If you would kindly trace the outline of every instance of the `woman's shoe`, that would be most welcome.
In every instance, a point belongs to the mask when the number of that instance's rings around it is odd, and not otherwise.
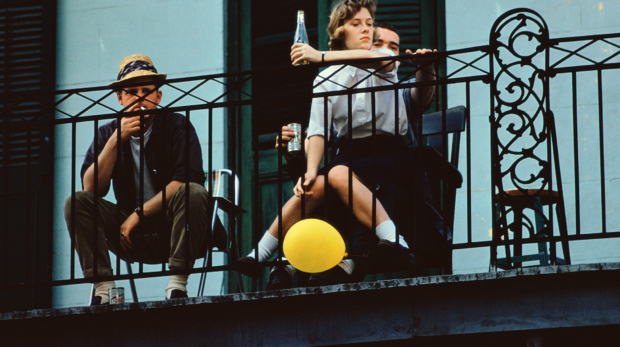
[[[257,262],[255,258],[251,257],[242,257],[237,260],[238,267],[237,271],[244,275],[249,277],[253,279],[258,279],[262,272],[262,267],[259,267]]]
[[[409,270],[416,276],[420,271],[420,266],[415,257],[408,248],[403,247],[397,243],[386,240],[381,240],[377,246],[377,258],[379,263],[383,266],[397,268],[405,266]]]
[[[309,277],[308,282],[308,286],[320,286],[341,284],[345,283],[349,283],[350,277],[340,266],[336,265],[336,266],[326,271],[319,273],[313,274]]]
[[[286,269],[286,268],[275,266],[271,272],[269,277],[269,281],[266,286],[265,290],[276,290],[289,289],[293,288],[293,284],[291,275]]]

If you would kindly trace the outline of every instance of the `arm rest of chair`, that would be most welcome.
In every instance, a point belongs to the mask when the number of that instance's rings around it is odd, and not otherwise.
[[[426,166],[426,170],[428,174],[439,177],[455,188],[460,188],[463,181],[462,175],[456,167],[446,160],[443,157],[437,150],[432,147],[426,146],[421,147],[417,147],[421,149],[423,155],[423,159]]]
[[[225,198],[221,197],[214,197],[215,201],[217,201],[218,205],[219,208],[228,213],[232,213],[231,212],[239,214],[244,213],[248,213],[245,210],[238,206],[237,206],[229,200]]]

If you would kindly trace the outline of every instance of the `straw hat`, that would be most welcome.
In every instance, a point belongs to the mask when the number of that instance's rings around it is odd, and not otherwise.
[[[147,81],[153,80],[158,81],[162,81],[166,79],[167,74],[158,74],[151,60],[147,55],[135,54],[127,57],[122,60],[119,66],[117,80],[109,84],[111,86],[118,86],[134,82],[138,82],[142,80]]]

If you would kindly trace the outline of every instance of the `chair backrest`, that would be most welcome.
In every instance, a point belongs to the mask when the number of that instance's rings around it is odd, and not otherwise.
[[[443,155],[444,153],[444,144],[447,144],[447,137],[443,137],[444,130],[446,134],[452,134],[452,147],[448,153],[449,157],[447,160],[458,169],[460,137],[461,132],[465,131],[465,114],[466,108],[463,106],[459,106],[445,110],[445,130],[443,125],[444,111],[435,112],[423,115],[423,119],[422,134],[423,138],[427,140],[427,145],[433,148]]]
[[[423,115],[423,124],[422,129],[423,143],[434,149],[442,156],[446,156],[448,159],[442,159],[441,162],[448,162],[454,167],[444,167],[434,168],[436,172],[443,173],[446,175],[426,175],[429,183],[435,204],[444,218],[444,223],[453,231],[456,189],[460,187],[462,182],[462,177],[458,171],[458,165],[460,142],[460,135],[465,130],[466,120],[466,109],[464,105],[444,110]],[[451,145],[448,149],[448,136],[451,136]]]
[[[205,187],[209,190],[209,185],[213,185],[212,195],[215,197],[221,197],[230,200],[238,207],[239,201],[239,179],[237,175],[234,175],[234,199],[229,199],[229,192],[228,188],[231,183],[231,179],[233,176],[232,170],[226,169],[219,169],[213,171],[210,178],[213,181],[209,182],[209,172],[206,173],[207,179],[205,183]],[[224,177],[226,177],[226,182],[222,182]]]

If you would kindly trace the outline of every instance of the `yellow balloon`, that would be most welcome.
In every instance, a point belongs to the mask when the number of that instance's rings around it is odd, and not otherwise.
[[[316,273],[328,270],[335,266],[342,260],[345,255],[345,244],[341,236],[335,228],[328,223],[324,221],[316,219],[306,219],[298,222],[291,227],[284,238],[283,245],[283,251],[290,264],[299,270],[310,273]]]

